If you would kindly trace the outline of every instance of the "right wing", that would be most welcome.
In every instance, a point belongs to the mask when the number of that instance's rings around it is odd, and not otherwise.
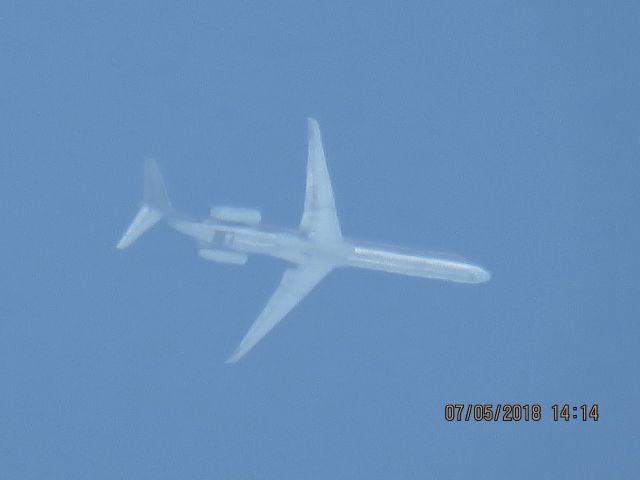
[[[338,240],[342,238],[341,231],[337,215],[333,192],[326,162],[319,126],[316,120],[308,118],[308,151],[306,187],[304,209],[300,225],[300,229],[313,239],[328,240]]]
[[[235,363],[257,344],[268,333],[331,271],[334,267],[318,262],[305,263],[295,268],[287,269],[284,274],[280,284],[233,354],[228,359],[225,363]]]

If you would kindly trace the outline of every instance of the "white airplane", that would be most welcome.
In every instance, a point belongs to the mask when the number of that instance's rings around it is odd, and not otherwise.
[[[261,214],[258,210],[233,207],[214,207],[210,209],[210,216],[202,221],[195,221],[175,211],[168,198],[162,177],[154,159],[145,162],[144,199],[142,206],[117,245],[117,249],[125,249],[160,220],[164,218],[172,228],[197,240],[199,255],[207,260],[242,265],[246,263],[249,254],[271,255],[292,264],[285,272],[280,284],[233,354],[228,358],[227,363],[235,363],[245,355],[268,333],[332,270],[339,267],[354,267],[462,283],[481,283],[490,280],[490,273],[480,266],[458,260],[398,248],[351,241],[343,237],[338,219],[318,123],[311,117],[308,121],[308,155],[306,189],[303,215],[298,230],[268,227],[261,224]]]

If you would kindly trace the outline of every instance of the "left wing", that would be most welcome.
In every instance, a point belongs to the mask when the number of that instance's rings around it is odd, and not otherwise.
[[[287,269],[284,274],[280,284],[233,354],[228,359],[225,363],[235,363],[248,352],[265,336],[312,290],[334,267],[315,261],[308,263],[302,264],[295,268]]]

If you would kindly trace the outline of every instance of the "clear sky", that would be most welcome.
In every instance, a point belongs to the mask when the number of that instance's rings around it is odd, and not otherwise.
[[[0,479],[96,479],[637,478],[640,470],[638,224],[640,169],[640,4],[636,2],[394,2],[35,2],[7,1],[0,10],[0,205],[3,230],[0,305]],[[160,162],[174,206],[203,218],[212,203],[259,207],[266,223],[295,227],[303,205],[307,115],[320,121],[343,232],[348,236],[460,254],[487,267],[494,276],[488,285],[468,286],[354,270],[334,271],[281,325],[236,366],[224,364],[278,283],[284,264],[256,256],[244,267],[213,264],[197,258],[195,245],[165,228],[156,228],[123,253],[114,247],[141,201],[143,160],[153,155]],[[443,416],[446,403],[539,403],[544,415],[539,423],[447,423]],[[551,404],[600,404],[600,422],[553,422]]]

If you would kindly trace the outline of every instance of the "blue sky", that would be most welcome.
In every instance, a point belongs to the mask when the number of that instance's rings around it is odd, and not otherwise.
[[[0,12],[0,206],[4,226],[0,318],[0,478],[61,478],[200,478],[636,478],[639,469],[638,370],[638,217],[640,169],[639,6],[636,2],[288,2],[271,5],[255,2],[6,2]],[[254,257],[244,268],[208,263],[197,257],[193,243],[159,227],[123,253],[113,247],[141,201],[143,159],[153,155],[160,162],[174,206],[204,217],[210,204],[233,204],[261,208],[265,222],[295,227],[303,206],[307,115],[319,119],[343,230],[347,236],[460,254],[487,267],[494,275],[489,285],[463,286],[354,270],[335,271],[276,330],[237,366],[223,364],[279,282],[284,266],[274,259]],[[446,403],[509,403],[542,404],[544,419],[538,423],[446,423],[443,416]],[[556,403],[600,403],[600,422],[552,422],[550,406]]]

